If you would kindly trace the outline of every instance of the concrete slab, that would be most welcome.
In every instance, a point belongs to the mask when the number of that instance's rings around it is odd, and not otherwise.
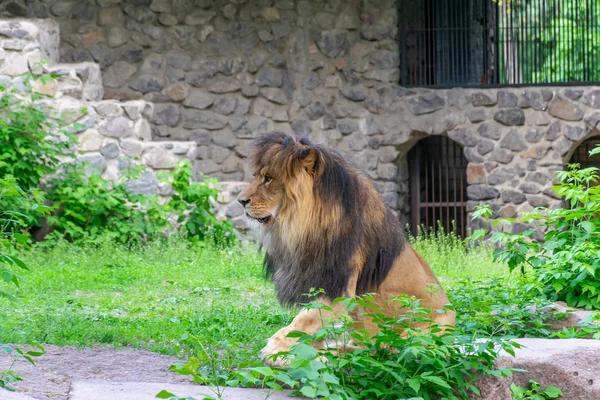
[[[216,394],[208,387],[199,385],[177,384],[150,383],[140,382],[116,382],[96,380],[79,380],[72,383],[71,389],[68,399],[71,400],[155,400],[156,396],[161,390],[166,390],[180,397],[192,397],[196,400],[203,400],[207,395],[217,399]],[[224,400],[264,400],[267,396],[269,392],[256,389],[224,388],[223,397]],[[292,399],[289,395],[280,392],[276,392],[267,398],[270,400],[283,400]],[[293,397],[293,399],[300,399],[297,397]]]
[[[31,397],[17,392],[11,392],[0,388],[0,399],[3,400],[33,400],[35,399]]]

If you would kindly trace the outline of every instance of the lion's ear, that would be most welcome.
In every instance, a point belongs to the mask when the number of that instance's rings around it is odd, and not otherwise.
[[[300,164],[301,168],[306,170],[309,174],[313,175],[314,173],[315,167],[318,160],[318,152],[314,149],[304,149],[299,153]]]

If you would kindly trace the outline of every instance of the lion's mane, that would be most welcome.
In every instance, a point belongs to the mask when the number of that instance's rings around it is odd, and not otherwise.
[[[264,262],[266,273],[274,282],[280,303],[284,305],[295,305],[309,300],[305,295],[311,288],[324,290],[326,295],[332,299],[348,295],[347,290],[355,268],[359,268],[356,295],[374,292],[385,279],[395,260],[404,249],[406,242],[405,233],[396,217],[383,202],[372,181],[347,161],[335,150],[326,146],[312,143],[308,138],[295,138],[279,132],[271,132],[255,140],[251,159],[255,170],[267,169],[275,172],[283,182],[285,194],[274,224],[263,232],[262,243],[266,251]],[[317,157],[311,175],[298,173],[297,164],[311,153]],[[357,267],[353,259],[358,253],[361,261]]]

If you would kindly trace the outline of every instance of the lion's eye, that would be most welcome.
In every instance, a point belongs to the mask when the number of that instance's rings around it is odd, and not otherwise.
[[[270,177],[271,176],[265,175],[263,179],[263,183],[267,184],[268,183],[272,181],[272,178]]]

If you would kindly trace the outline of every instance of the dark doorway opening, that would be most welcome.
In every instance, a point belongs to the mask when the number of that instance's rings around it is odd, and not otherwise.
[[[468,163],[459,144],[444,136],[432,136],[421,140],[409,151],[408,156],[410,179],[411,207],[411,230],[415,235],[420,227],[436,231],[441,227],[446,233],[453,232],[461,237],[466,237],[466,222],[467,214],[466,210],[467,196],[466,190],[467,184],[466,170]]]
[[[600,155],[590,157],[589,152],[594,149],[598,145],[600,145],[600,136],[594,136],[596,137],[591,137],[582,142],[575,150],[569,161],[569,164],[577,163],[581,165],[581,168],[596,167],[600,168]]]

